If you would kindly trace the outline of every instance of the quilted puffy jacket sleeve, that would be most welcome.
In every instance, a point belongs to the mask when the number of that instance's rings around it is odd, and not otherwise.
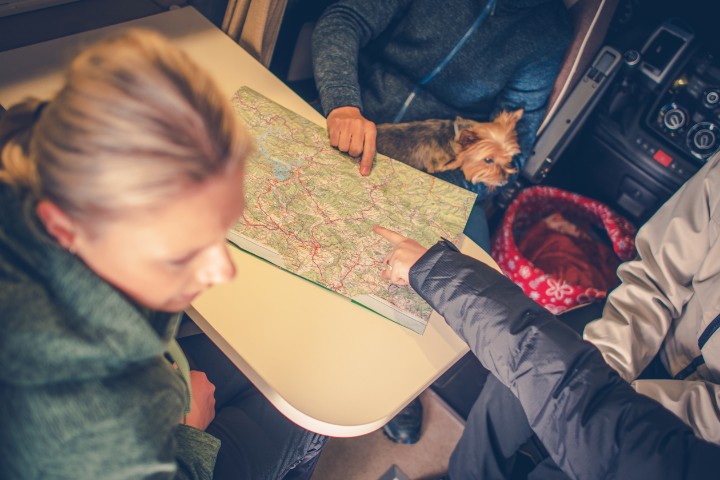
[[[410,270],[410,285],[442,315],[455,331],[464,339],[483,364],[520,400],[531,426],[559,467],[572,478],[583,479],[626,478],[701,479],[713,470],[720,448],[697,438],[686,425],[656,402],[637,393],[605,363],[599,351],[529,298],[512,282],[488,266],[463,255],[441,242],[430,249]]]

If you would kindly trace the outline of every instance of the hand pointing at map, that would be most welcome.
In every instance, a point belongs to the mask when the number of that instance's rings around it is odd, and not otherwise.
[[[427,249],[414,240],[408,238],[393,231],[380,226],[374,226],[373,230],[388,241],[392,245],[393,249],[386,257],[384,262],[386,267],[381,274],[382,278],[398,285],[408,285],[409,281],[409,269],[426,253]]]
[[[354,157],[362,155],[359,165],[360,174],[367,177],[370,173],[376,151],[376,127],[374,123],[363,117],[359,109],[355,107],[340,107],[331,111],[327,118],[327,126],[331,145]]]

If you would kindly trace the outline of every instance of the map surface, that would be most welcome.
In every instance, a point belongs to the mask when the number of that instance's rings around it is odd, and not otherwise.
[[[256,139],[257,153],[248,161],[245,185],[246,206],[242,217],[228,234],[228,239],[241,248],[265,259],[293,273],[338,293],[418,333],[422,333],[432,312],[431,307],[409,287],[391,285],[380,277],[384,259],[391,249],[390,244],[372,231],[372,225],[380,225],[414,239],[428,248],[443,237],[456,243],[463,230],[476,195],[396,161],[378,154],[370,176],[363,177],[359,174],[356,160],[330,146],[325,129],[270,100],[245,86],[237,91],[232,100],[233,107]]]

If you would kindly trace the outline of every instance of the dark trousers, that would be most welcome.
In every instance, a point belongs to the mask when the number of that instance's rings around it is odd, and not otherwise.
[[[310,479],[321,450],[326,441],[326,437],[305,430],[284,417],[251,383],[203,333],[177,339],[189,362],[192,369],[205,372],[208,378],[215,386],[216,416],[206,431],[220,440],[221,444],[214,472],[214,479]]]
[[[450,459],[449,473],[451,480],[494,479],[510,478],[518,460],[519,449],[530,441],[534,434],[530,427],[520,403],[510,390],[492,375],[488,375],[487,379],[478,399],[470,411],[463,434]],[[550,459],[546,457],[528,475],[527,479],[569,479]]]
[[[475,243],[489,254],[490,254],[490,240],[488,224],[482,202],[478,199],[474,204],[469,215],[467,223],[463,233]]]

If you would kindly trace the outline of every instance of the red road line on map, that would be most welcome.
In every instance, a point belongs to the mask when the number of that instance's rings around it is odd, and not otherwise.
[[[316,266],[321,277],[325,283],[329,285],[329,284],[325,278],[324,274],[322,270],[318,264],[315,259],[316,254],[318,253],[319,245],[316,241],[313,245],[313,252],[311,256],[311,260],[315,266]]]

